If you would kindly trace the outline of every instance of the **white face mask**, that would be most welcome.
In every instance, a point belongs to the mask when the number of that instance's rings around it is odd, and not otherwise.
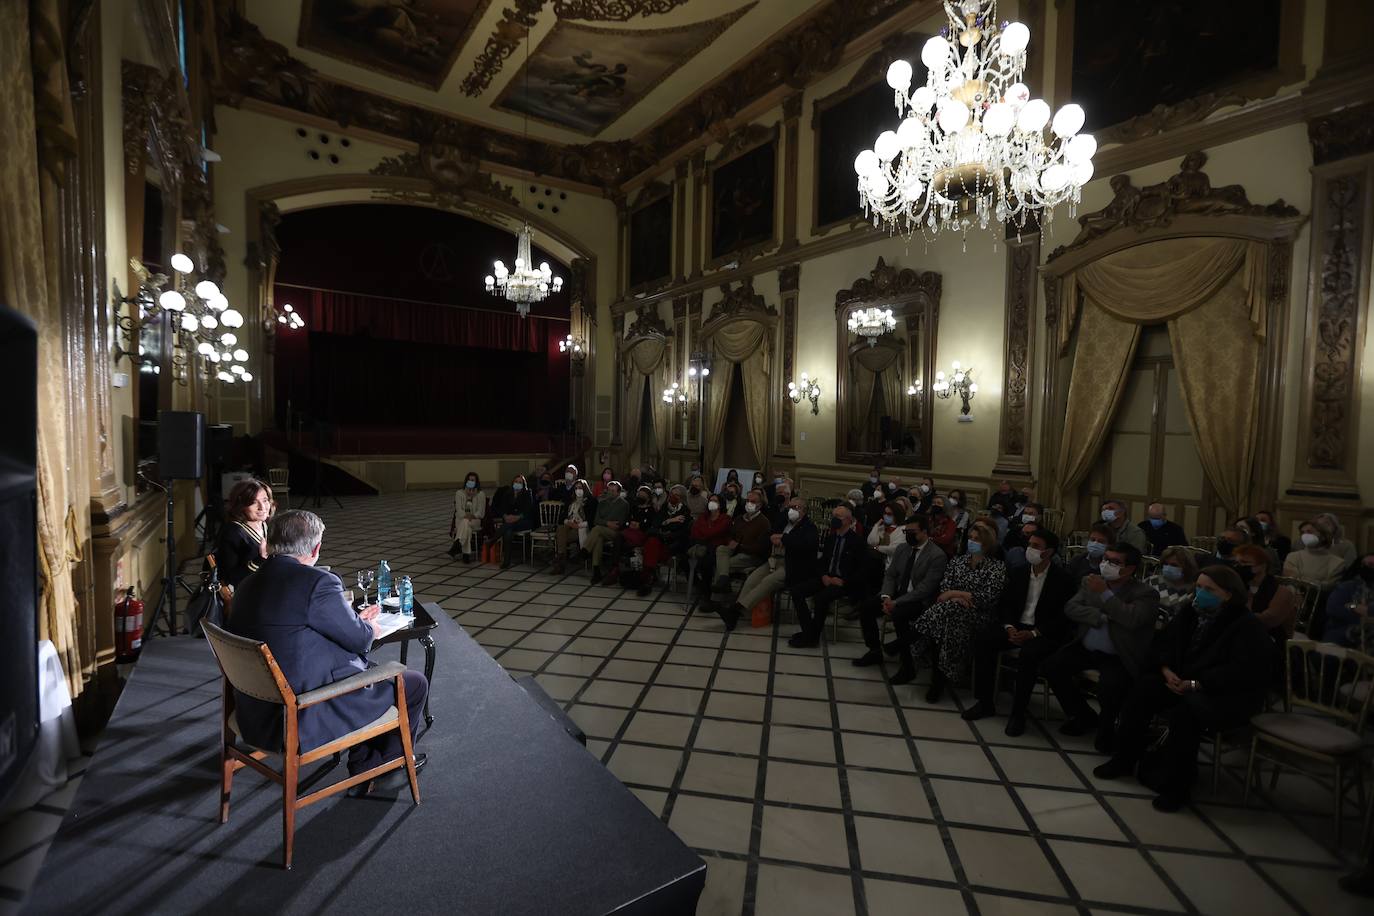
[[[888,492],[894,492],[897,488],[897,484],[894,482],[888,482],[887,486]]]
[[[1022,514],[1022,522],[1025,524],[1035,524],[1038,520],[1037,516],[1031,515],[1026,515]]]
[[[585,498],[585,491],[582,487],[575,488],[575,494],[577,498]]]
[[[928,494],[930,491],[930,486],[926,484],[920,484],[920,491],[924,494]]]
[[[879,479],[877,475],[871,475],[869,479],[870,482],[876,484]]]
[[[1117,514],[1115,510],[1111,509],[1103,509],[1101,513],[1101,517],[1104,522],[1112,522],[1116,520]]]
[[[959,504],[959,500],[955,498],[951,498],[947,500],[947,504],[952,507],[957,507]]]
[[[655,494],[660,496],[664,494],[664,488],[660,487],[655,487],[654,492]]]
[[[748,502],[745,506],[746,514],[751,515],[756,514],[759,510],[759,506],[753,502]]]
[[[1028,547],[1025,551],[1025,557],[1028,563],[1033,566],[1038,566],[1043,560],[1043,553],[1039,549],[1032,547]]]
[[[574,473],[568,472],[570,473],[565,473],[564,477],[565,481],[570,482],[576,479]]]
[[[794,523],[800,520],[801,512],[794,508],[788,510],[787,515],[789,520]]]
[[[1320,539],[1318,535],[1308,532],[1306,532],[1301,535],[1301,541],[1304,546],[1308,548],[1314,548],[1320,546]]]
[[[716,501],[712,501],[708,503],[708,511],[718,511],[720,507],[720,503]]]
[[[1099,572],[1102,578],[1108,581],[1113,581],[1119,578],[1122,572],[1122,568],[1114,563],[1103,561],[1099,566]]]

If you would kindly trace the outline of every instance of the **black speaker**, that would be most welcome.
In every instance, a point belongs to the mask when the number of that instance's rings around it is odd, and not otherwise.
[[[233,433],[232,426],[225,424],[209,425],[206,429],[206,456],[209,466],[213,469],[217,467],[222,468],[229,462],[233,443]]]
[[[159,476],[163,479],[200,479],[205,473],[205,448],[206,430],[204,414],[193,411],[159,411],[158,434]]]
[[[26,764],[38,735],[37,619],[39,602],[39,582],[37,558],[37,497],[36,476],[37,412],[37,335],[35,325],[26,317],[0,304],[0,391],[4,392],[6,411],[6,434],[0,438],[0,580],[8,584],[4,601],[0,601],[0,627],[5,635],[0,641],[0,808]]]

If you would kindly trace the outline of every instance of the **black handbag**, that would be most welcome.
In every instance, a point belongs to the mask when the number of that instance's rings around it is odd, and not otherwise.
[[[207,559],[209,570],[202,578],[202,586],[188,601],[186,615],[188,632],[194,636],[203,638],[204,634],[200,622],[207,620],[216,626],[223,627],[226,621],[226,599],[227,587],[220,584],[214,558],[211,554]]]

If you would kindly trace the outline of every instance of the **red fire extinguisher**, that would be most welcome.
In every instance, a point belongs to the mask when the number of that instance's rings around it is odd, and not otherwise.
[[[144,603],[134,596],[134,587],[129,587],[124,598],[115,605],[115,626],[117,662],[131,662],[137,660],[142,643]]]

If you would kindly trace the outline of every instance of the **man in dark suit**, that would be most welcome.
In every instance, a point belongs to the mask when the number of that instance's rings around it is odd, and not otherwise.
[[[1181,526],[1167,518],[1164,505],[1160,503],[1152,503],[1147,508],[1147,519],[1137,526],[1143,531],[1150,546],[1150,551],[1153,556],[1161,556],[1163,551],[1169,547],[1179,545],[1184,546],[1188,544],[1186,534]]]
[[[855,529],[853,514],[847,506],[841,505],[832,510],[830,524],[831,532],[823,552],[820,565],[821,575],[798,583],[791,588],[791,594],[802,629],[789,638],[789,645],[795,648],[817,647],[831,603],[852,591],[866,545]],[[808,597],[816,601],[816,613],[814,617],[807,603]]]
[[[353,675],[371,666],[365,655],[378,631],[376,605],[356,614],[344,596],[340,579],[331,572],[316,568],[325,525],[313,512],[289,509],[272,518],[267,529],[268,559],[236,592],[228,629],[237,635],[266,643],[294,692],[299,695]],[[365,726],[383,715],[397,701],[393,682],[387,681],[348,693],[298,712],[300,751],[309,751]],[[279,747],[283,739],[283,707],[235,693],[236,716],[245,741],[262,748]],[[361,773],[401,754],[401,739],[395,730],[351,749],[348,764],[350,774]],[[406,671],[404,681],[412,738],[417,740],[429,682],[418,672]],[[366,794],[366,785],[350,790],[351,794]],[[422,766],[426,755],[416,754],[416,767]]]
[[[1016,659],[1017,672],[1011,709],[1005,729],[1006,735],[1014,737],[1024,733],[1026,711],[1033,692],[1041,663],[1066,643],[1073,633],[1073,628],[1064,613],[1065,606],[1077,589],[1077,581],[1069,571],[1054,560],[1061,542],[1049,529],[1038,528],[1027,537],[1025,551],[1027,564],[1009,571],[999,607],[999,620],[975,637],[973,691],[977,702],[962,714],[965,720],[975,720],[995,714],[994,684],[999,653],[1011,649],[1020,649]]]
[[[898,545],[885,573],[880,594],[860,604],[860,620],[868,652],[853,661],[854,665],[862,667],[877,663],[881,658],[880,620],[882,615],[890,616],[902,662],[890,680],[894,684],[907,684],[916,677],[915,667],[909,648],[911,640],[911,626],[916,617],[929,606],[938,592],[948,559],[943,549],[929,539],[928,517],[918,514],[909,518],[905,526],[905,543]]]

